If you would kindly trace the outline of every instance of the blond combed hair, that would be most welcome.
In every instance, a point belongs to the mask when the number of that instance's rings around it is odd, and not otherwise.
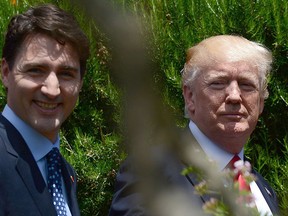
[[[187,52],[186,63],[185,63],[182,75],[182,85],[186,85],[193,86],[193,82],[200,72],[204,70],[209,66],[212,66],[218,62],[227,62],[227,63],[243,61],[255,66],[257,69],[259,76],[260,84],[259,82],[260,92],[260,96],[265,99],[267,98],[269,94],[267,88],[267,82],[269,75],[271,71],[272,59],[272,54],[266,47],[259,43],[247,40],[246,38],[240,36],[228,35],[218,35],[206,39],[202,41],[196,45],[188,49]]]

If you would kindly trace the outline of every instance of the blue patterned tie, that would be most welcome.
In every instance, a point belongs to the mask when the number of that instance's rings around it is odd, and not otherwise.
[[[48,189],[53,199],[53,203],[57,212],[57,216],[66,216],[66,209],[62,191],[61,172],[61,161],[60,154],[58,148],[54,147],[46,156],[48,169],[48,181],[47,179],[48,185]]]

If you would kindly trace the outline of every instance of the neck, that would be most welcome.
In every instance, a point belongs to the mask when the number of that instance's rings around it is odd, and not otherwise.
[[[219,147],[228,152],[232,154],[237,154],[243,149],[245,144],[246,144],[247,140],[248,139],[242,139],[242,141],[239,137],[237,138],[233,137],[233,138],[226,137],[223,141],[223,137],[220,138],[222,139],[212,139]]]

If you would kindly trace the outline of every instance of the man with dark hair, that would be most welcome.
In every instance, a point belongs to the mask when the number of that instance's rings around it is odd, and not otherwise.
[[[73,169],[59,152],[59,131],[62,124],[72,112],[76,104],[81,87],[86,68],[86,64],[89,54],[89,43],[88,39],[72,15],[51,4],[47,4],[30,8],[25,12],[15,16],[10,21],[6,35],[2,55],[1,69],[2,81],[7,91],[7,103],[0,117],[0,215],[28,215],[80,215],[76,194],[76,176]]]

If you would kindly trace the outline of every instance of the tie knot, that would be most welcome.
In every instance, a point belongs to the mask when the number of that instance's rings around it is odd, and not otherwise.
[[[235,164],[234,166],[235,162],[236,162],[242,159],[236,154],[234,156],[227,165],[226,168],[233,169],[235,169]]]

